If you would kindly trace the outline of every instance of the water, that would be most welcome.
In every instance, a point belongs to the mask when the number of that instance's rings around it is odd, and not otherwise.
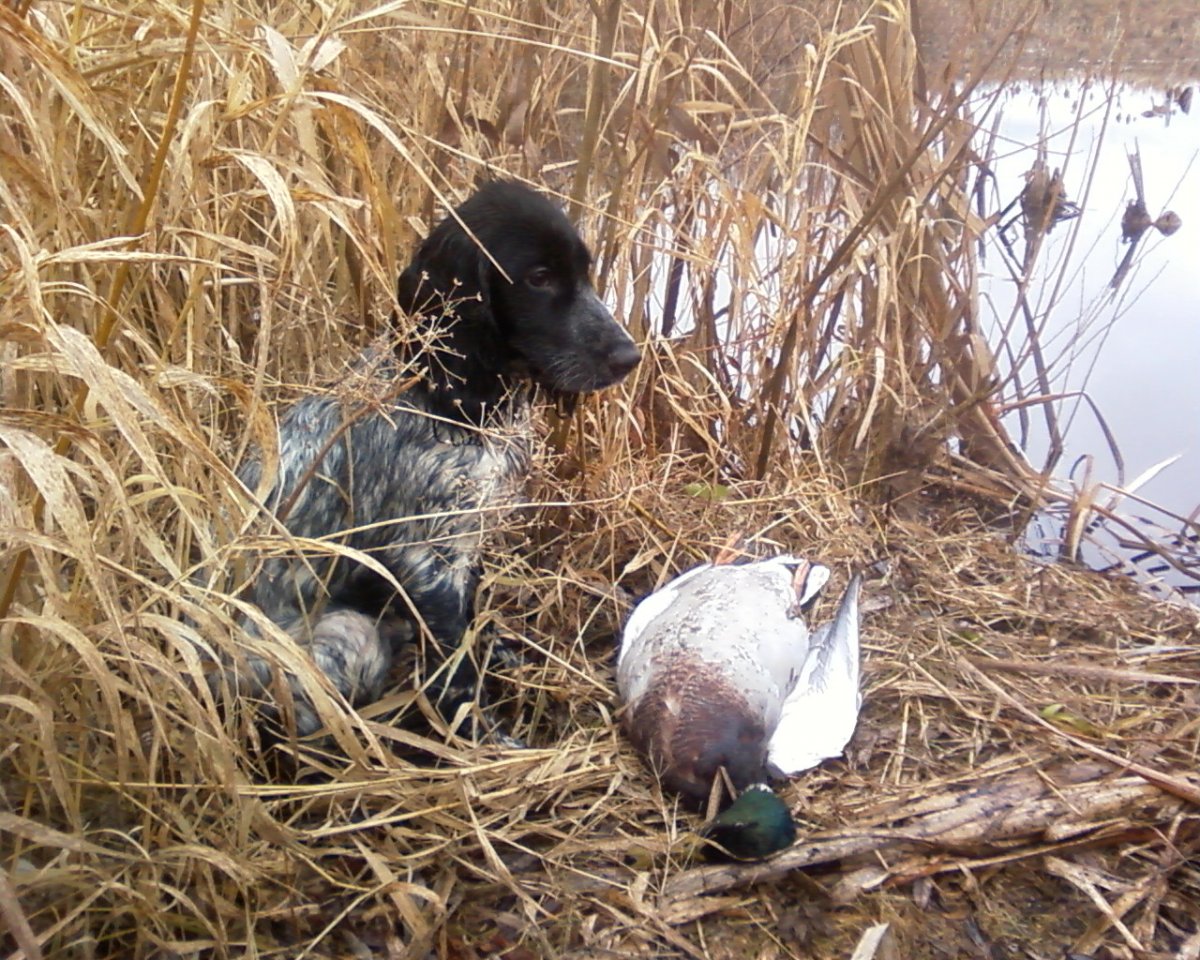
[[[1051,393],[1086,392],[1106,424],[1125,467],[1112,452],[1099,418],[1084,399],[1070,396],[1055,403],[1066,447],[1054,474],[1080,486],[1090,470],[1089,481],[1127,486],[1163,462],[1174,460],[1137,489],[1140,496],[1182,517],[1195,516],[1200,505],[1200,168],[1200,113],[1142,116],[1167,100],[1163,90],[1094,82],[1062,82],[1052,89],[1011,88],[999,97],[1000,121],[995,164],[997,203],[1004,204],[1019,196],[1042,143],[1046,167],[1061,169],[1066,195],[1083,209],[1078,219],[1059,224],[1047,238],[1037,262],[1029,297],[1050,371]],[[1135,190],[1127,154],[1140,154],[1147,207],[1152,218],[1169,208],[1182,218],[1182,228],[1167,238],[1151,228],[1137,247],[1134,265],[1115,294],[1110,284],[1129,246],[1121,241],[1121,217]],[[1016,301],[1016,287],[1001,258],[1003,251],[993,230],[985,254],[984,311],[991,310],[993,339],[998,342]],[[1037,469],[1042,467],[1051,442],[1039,408],[1029,408],[1027,428],[1014,413],[1004,420]],[[1025,396],[1038,394],[1022,319],[1018,318],[1012,337]],[[1146,505],[1125,501],[1119,512],[1142,528],[1146,519],[1171,531],[1181,524]],[[1024,243],[1019,224],[1009,232],[1017,258],[1023,257]],[[1171,570],[1165,582],[1187,588],[1195,580]],[[1092,549],[1083,559],[1102,564],[1109,559]]]

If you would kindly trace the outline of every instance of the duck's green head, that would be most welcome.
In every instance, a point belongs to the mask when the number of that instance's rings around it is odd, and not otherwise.
[[[796,833],[795,824],[788,805],[765,784],[755,784],[745,789],[736,800],[702,829],[702,834],[711,842],[707,853],[710,859],[756,860],[765,858],[788,847],[794,842]]]

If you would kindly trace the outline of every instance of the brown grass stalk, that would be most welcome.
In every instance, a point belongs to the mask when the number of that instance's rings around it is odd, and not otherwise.
[[[157,150],[146,172],[139,201],[131,207],[125,234],[137,237],[144,232],[156,199],[166,163],[167,152],[172,142],[190,75],[192,58],[204,5],[203,0],[194,0],[185,43]],[[117,324],[119,303],[129,277],[129,261],[123,261],[117,265],[106,299],[106,307],[94,336],[94,344],[103,353]],[[24,570],[27,553],[20,550],[13,560],[0,597],[0,620],[7,614]],[[87,382],[79,383],[72,404],[72,409],[78,417],[88,397],[89,389]],[[35,494],[31,510],[35,526],[40,526],[45,505],[40,491]],[[71,434],[63,433],[55,444],[54,453],[60,457],[66,453],[71,443]]]

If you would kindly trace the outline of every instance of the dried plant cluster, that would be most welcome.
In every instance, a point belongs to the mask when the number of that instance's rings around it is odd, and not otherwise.
[[[1113,956],[1198,956],[1198,653],[1196,611],[1149,602],[1126,585],[1066,567],[1035,566],[1010,547],[1009,526],[1039,503],[1039,485],[997,425],[995,364],[975,323],[972,246],[981,227],[963,196],[973,132],[961,93],[919,69],[906,8],[882,2],[859,10],[688,0],[277,5],[152,3],[3,4],[0,19],[0,949],[9,957],[846,956],[866,925],[888,920],[902,957],[979,934],[1043,957],[1108,948]],[[279,406],[309,390],[333,390],[368,406],[381,394],[351,363],[372,337],[405,335],[387,324],[397,267],[435,215],[484,175],[524,178],[567,202],[598,254],[597,286],[646,349],[636,376],[561,421],[548,413],[529,504],[489,561],[476,644],[500,636],[518,653],[497,683],[526,751],[508,751],[415,732],[392,715],[421,708],[409,686],[356,716],[333,700],[293,645],[272,649],[312,690],[332,733],[318,744],[260,745],[251,726],[211,702],[196,642],[236,650],[236,595],[251,555],[298,548],[265,525],[231,471],[252,443],[270,451]],[[741,531],[820,558],[836,569],[869,568],[864,721],[848,758],[791,784],[786,795],[811,823],[811,838],[765,867],[700,868],[678,841],[696,822],[665,797],[615,730],[614,637],[630,602]]]

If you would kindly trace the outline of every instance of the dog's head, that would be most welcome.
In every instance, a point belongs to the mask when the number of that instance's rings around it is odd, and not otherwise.
[[[528,378],[558,393],[575,394],[603,389],[622,380],[640,361],[637,347],[599,299],[588,277],[592,258],[578,233],[557,205],[527,187],[513,182],[495,181],[482,187],[433,230],[399,280],[398,304],[437,330],[441,366],[452,390],[471,392],[490,376]]]

